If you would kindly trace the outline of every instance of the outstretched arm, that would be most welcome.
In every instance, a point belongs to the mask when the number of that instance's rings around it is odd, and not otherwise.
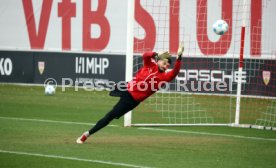
[[[181,64],[182,55],[184,51],[184,46],[183,42],[180,42],[177,54],[177,56],[175,64],[173,70],[172,70],[164,75],[164,79],[163,80],[168,82],[172,80],[176,77],[180,70]]]
[[[177,59],[175,63],[174,68],[170,71],[164,74],[163,79],[160,80],[164,81],[169,82],[175,78],[178,74],[180,70],[181,64],[181,60],[179,60]]]

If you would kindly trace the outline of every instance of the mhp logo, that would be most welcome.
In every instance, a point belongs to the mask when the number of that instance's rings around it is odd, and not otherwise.
[[[10,58],[0,58],[0,75],[3,76],[10,76],[12,72],[13,68],[13,66],[12,62]]]

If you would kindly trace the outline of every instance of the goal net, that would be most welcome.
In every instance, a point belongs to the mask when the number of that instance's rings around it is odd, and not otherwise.
[[[276,125],[276,34],[274,30],[276,17],[273,13],[276,6],[276,1],[264,0],[258,0],[253,3],[249,0],[235,0],[231,1],[213,0],[199,0],[195,1],[185,0],[135,0],[134,23],[133,76],[143,65],[141,54],[147,51],[168,51],[175,56],[180,41],[184,42],[185,49],[180,72],[176,78],[155,94],[142,103],[132,111],[131,122],[132,126],[147,125],[231,125],[275,129]],[[212,24],[219,19],[225,20],[229,26],[229,30],[222,36],[216,35],[212,29]],[[243,37],[242,27],[246,29]]]

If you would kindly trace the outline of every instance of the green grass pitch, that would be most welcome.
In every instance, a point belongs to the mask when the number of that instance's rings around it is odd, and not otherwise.
[[[124,128],[122,119],[112,121],[111,125],[105,128],[90,138],[86,144],[80,145],[75,143],[76,138],[84,131],[88,130],[92,124],[102,117],[116,103],[117,98],[109,97],[107,92],[89,92],[81,90],[77,92],[72,88],[62,92],[59,87],[55,96],[44,96],[44,87],[38,87],[6,85],[0,84],[0,167],[27,168],[44,168],[49,167],[70,168],[95,167],[99,168],[134,167],[178,168],[187,167],[196,167],[200,168],[205,167],[219,167],[230,168],[237,167],[246,168],[259,167],[274,168],[276,164],[276,131],[225,127],[138,127]]]

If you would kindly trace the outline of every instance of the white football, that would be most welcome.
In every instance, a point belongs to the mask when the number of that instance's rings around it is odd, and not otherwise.
[[[228,26],[227,22],[223,20],[217,20],[213,25],[213,30],[217,35],[221,35],[225,34],[228,30],[229,27]]]
[[[46,85],[45,90],[45,95],[54,95],[55,93],[55,87],[52,85]]]

